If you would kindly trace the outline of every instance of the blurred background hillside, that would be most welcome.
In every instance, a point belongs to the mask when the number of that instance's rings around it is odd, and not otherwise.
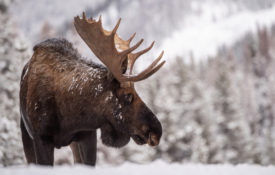
[[[19,108],[18,103],[19,79],[22,68],[32,54],[32,47],[37,43],[51,37],[65,37],[88,59],[97,60],[75,32],[72,22],[74,16],[80,15],[84,10],[88,16],[97,17],[102,14],[104,28],[111,29],[121,16],[122,20],[118,33],[124,38],[130,37],[132,33],[137,32],[136,39],[133,43],[141,38],[145,39],[144,47],[148,46],[152,41],[156,40],[156,45],[143,61],[138,62],[137,71],[144,67],[163,50],[165,50],[164,58],[167,62],[163,69],[149,79],[137,84],[137,90],[140,95],[161,121],[163,128],[163,136],[159,147],[137,146],[132,142],[123,149],[115,149],[104,146],[99,140],[98,151],[98,164],[118,165],[128,161],[138,163],[145,163],[160,159],[167,162],[194,163],[226,163],[237,164],[244,163],[266,165],[275,164],[275,0],[149,0],[132,1],[128,0],[80,0],[76,1],[48,0],[0,0],[0,166],[25,164],[19,128]],[[56,164],[72,163],[71,152],[67,148],[57,151]]]

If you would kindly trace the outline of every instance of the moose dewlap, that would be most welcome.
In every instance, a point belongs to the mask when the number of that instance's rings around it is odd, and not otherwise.
[[[139,47],[143,40],[141,40],[130,48],[130,42],[134,38],[135,34],[127,40],[121,39],[116,33],[120,23],[120,19],[112,31],[107,31],[102,28],[101,18],[97,21],[91,18],[87,20],[84,13],[82,19],[77,16],[74,20],[74,24],[77,31],[80,36],[94,53],[102,62],[105,66],[99,65],[92,62],[83,61],[77,50],[73,48],[71,43],[64,39],[50,39],[38,44],[34,47],[34,51],[33,55],[24,68],[22,73],[20,87],[20,99],[21,127],[23,144],[27,162],[48,165],[53,165],[54,155],[54,148],[70,145],[76,163],[82,163],[91,165],[95,165],[96,159],[96,129],[101,129],[101,138],[104,144],[115,147],[121,147],[127,144],[131,138],[138,144],[148,144],[152,146],[158,145],[162,134],[162,128],[160,122],[152,112],[144,103],[140,98],[134,88],[134,82],[144,80],[153,74],[161,68],[165,62],[158,63],[163,55],[163,52],[152,64],[139,74],[133,74],[133,66],[137,58],[148,51],[153,47],[154,42],[147,48],[135,53],[131,53]]]

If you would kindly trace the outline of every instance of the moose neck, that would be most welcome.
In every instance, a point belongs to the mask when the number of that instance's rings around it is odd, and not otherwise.
[[[75,118],[78,124],[79,123],[83,124],[88,127],[96,128],[100,127],[104,120],[104,108],[101,106],[106,106],[105,102],[105,98],[108,98],[108,94],[110,93],[112,86],[110,81],[108,81],[108,72],[106,68],[102,66],[94,64],[88,64],[80,62],[81,63],[74,62],[74,64],[68,65],[66,71],[61,74],[62,78],[59,80],[60,94],[63,98],[65,94],[65,96],[59,104],[61,104],[66,100],[66,105],[61,112],[65,116],[70,116],[70,118]],[[94,121],[91,124],[90,121]],[[73,101],[75,103],[70,103]],[[93,118],[93,120],[90,119]]]

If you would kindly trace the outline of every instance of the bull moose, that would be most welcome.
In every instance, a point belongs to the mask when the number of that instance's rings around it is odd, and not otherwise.
[[[119,26],[121,19],[119,19],[113,30],[109,31],[103,29],[101,18],[97,21],[92,18],[87,19],[84,12],[82,19],[78,16],[74,18],[74,25],[79,35],[105,66],[83,59],[71,43],[64,39],[49,39],[34,46],[34,52],[30,60],[26,64],[23,69],[21,77],[20,90],[20,102],[21,124],[20,124],[25,155],[28,163],[32,163],[46,165],[53,165],[54,159],[54,148],[58,148],[69,145],[72,150],[75,163],[82,163],[94,166],[96,162],[96,129],[100,129],[102,142],[106,145],[119,148],[127,144],[131,137],[138,145],[147,144],[153,146],[158,145],[162,134],[162,127],[159,121],[153,113],[145,104],[138,95],[134,87],[134,82],[140,81],[146,79],[160,69],[166,61],[158,63],[163,55],[163,51],[155,61],[139,74],[133,74],[133,66],[137,58],[150,50],[153,46],[154,42],[146,49],[133,53],[132,52],[140,46],[144,39],[142,39],[130,48],[130,43],[134,37],[135,33],[127,40],[121,39],[116,32]]]

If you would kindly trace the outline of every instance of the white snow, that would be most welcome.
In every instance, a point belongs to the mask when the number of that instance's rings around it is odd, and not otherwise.
[[[113,92],[111,91],[109,91],[109,95],[106,96],[105,101],[105,102],[109,102],[113,97]]]
[[[157,161],[147,165],[141,165],[126,163],[121,166],[117,167],[98,167],[94,168],[82,165],[70,166],[57,166],[53,168],[49,167],[36,166],[32,165],[27,167],[23,166],[18,167],[18,166],[3,168],[0,169],[0,174],[3,175],[49,175],[47,174],[56,175],[91,175],[89,174],[98,175],[104,175],[108,174],[117,175],[145,175],[150,174],[167,175],[171,174],[176,175],[184,175],[182,174],[191,175],[243,175],[247,174],[252,175],[275,175],[275,166],[270,166],[244,165],[213,165],[191,164],[168,164],[161,161]]]
[[[233,44],[248,32],[256,32],[258,27],[266,26],[270,26],[275,23],[275,3],[271,8],[255,11],[244,10],[240,12],[234,14],[228,17],[221,12],[212,9],[218,9],[214,7],[221,5],[212,3],[211,7],[212,13],[212,17],[216,19],[209,20],[210,16],[208,8],[201,8],[205,11],[200,15],[196,16],[187,18],[188,20],[185,21],[183,27],[179,30],[173,33],[172,36],[164,40],[163,44],[158,48],[165,49],[166,58],[174,58],[177,56],[183,56],[184,58],[188,57],[192,54],[193,57],[198,60],[203,59],[207,57],[216,55],[218,47],[220,47],[223,45],[229,46]],[[224,16],[222,18],[219,16]]]
[[[29,66],[28,66],[23,76],[22,80],[24,80],[26,75],[27,75],[27,74],[29,70]]]

